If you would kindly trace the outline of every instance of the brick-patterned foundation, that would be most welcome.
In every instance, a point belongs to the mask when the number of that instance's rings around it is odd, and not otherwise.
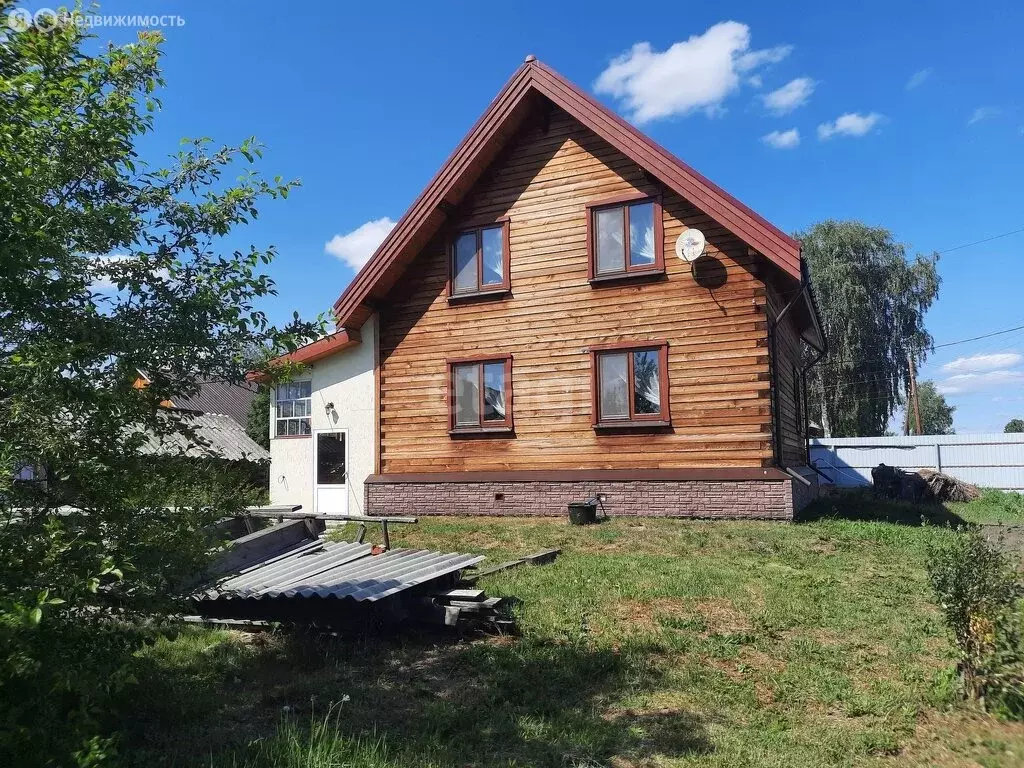
[[[812,498],[808,487],[789,479],[722,480],[546,481],[429,481],[423,480],[390,482],[385,475],[377,475],[366,482],[365,489],[367,515],[439,515],[562,516],[567,514],[567,504],[601,494],[605,496],[604,508],[608,515],[695,518],[767,519],[792,520],[795,500],[797,511]]]

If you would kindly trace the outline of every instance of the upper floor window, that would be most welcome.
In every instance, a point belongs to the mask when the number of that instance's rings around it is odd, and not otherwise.
[[[666,426],[670,422],[669,409],[667,367],[667,344],[662,342],[652,345],[624,344],[604,345],[592,348],[594,385],[593,422],[596,427]]]
[[[275,436],[279,437],[311,435],[311,381],[305,380],[279,384],[276,390]]]
[[[507,221],[495,225],[476,228],[459,233],[451,243],[451,273],[450,296],[455,297],[505,291],[509,290],[509,228]]]
[[[623,201],[616,200],[588,206],[588,249],[590,256],[590,275],[592,280],[612,279],[644,274],[664,272],[663,235],[661,204],[656,198],[642,198]]]
[[[512,425],[511,382],[511,356],[501,358],[450,362],[450,428],[452,433],[467,432],[510,431]]]

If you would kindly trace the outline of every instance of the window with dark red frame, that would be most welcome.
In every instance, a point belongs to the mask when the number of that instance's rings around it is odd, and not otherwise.
[[[592,280],[610,279],[664,273],[664,267],[662,210],[659,199],[647,197],[601,202],[588,206],[588,249],[590,257],[589,271]]]
[[[596,427],[665,426],[670,423],[667,369],[667,343],[648,345],[630,343],[592,348],[593,386],[593,422]]]
[[[511,356],[491,359],[450,361],[450,430],[454,433],[467,432],[510,431],[512,426],[512,413]]]
[[[509,276],[509,240],[508,221],[463,231],[453,238],[450,247],[450,294],[452,298],[507,291],[510,287]]]

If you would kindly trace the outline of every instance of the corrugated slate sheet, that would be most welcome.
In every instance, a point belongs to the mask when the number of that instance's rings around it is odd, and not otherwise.
[[[198,436],[209,446],[200,446],[180,435],[173,435],[160,438],[152,435],[143,448],[143,452],[158,455],[183,455],[191,458],[214,457],[234,461],[246,461],[261,462],[270,460],[269,452],[250,438],[242,427],[229,416],[211,413],[200,413],[186,418],[186,423],[195,428]]]
[[[372,603],[402,591],[469,567],[483,561],[483,556],[453,553],[444,554],[427,550],[397,549],[374,555],[370,544],[343,543],[318,540],[299,544],[288,551],[224,578],[194,597],[199,601],[225,599],[307,598],[312,597],[343,599]]]

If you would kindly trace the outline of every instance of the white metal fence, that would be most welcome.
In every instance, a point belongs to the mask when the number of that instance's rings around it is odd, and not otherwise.
[[[871,484],[871,469],[882,463],[914,471],[923,468],[935,469],[979,486],[1024,492],[1024,434],[998,434],[875,437],[871,438],[823,438],[810,441],[810,460],[839,486],[853,486]]]

